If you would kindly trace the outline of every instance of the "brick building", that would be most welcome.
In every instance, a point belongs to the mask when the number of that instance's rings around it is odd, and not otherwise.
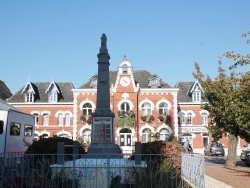
[[[117,71],[109,71],[110,89],[110,102],[111,110],[115,115],[114,126],[115,142],[121,146],[123,150],[131,151],[135,141],[146,142],[156,140],[167,140],[171,135],[177,137],[183,141],[189,139],[191,144],[196,152],[203,152],[204,147],[213,140],[209,136],[207,128],[209,120],[209,116],[208,112],[200,108],[200,103],[207,103],[202,88],[198,82],[179,82],[173,87],[166,83],[157,74],[152,74],[146,70],[134,70],[131,64],[125,56],[122,61],[118,66]],[[86,143],[91,143],[91,114],[95,111],[97,94],[97,74],[94,74],[88,81],[78,88],[75,88],[71,82],[29,82],[10,98],[7,102],[24,111],[33,114],[36,118],[36,126],[35,135],[37,139],[41,136],[46,137],[58,136],[71,138],[75,140],[81,139]],[[227,148],[228,140],[226,137],[220,140]],[[240,149],[245,142],[241,140],[238,145]]]

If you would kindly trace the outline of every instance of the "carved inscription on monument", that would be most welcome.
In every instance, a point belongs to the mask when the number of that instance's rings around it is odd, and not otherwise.
[[[111,142],[111,127],[112,121],[111,117],[94,117],[93,120],[93,125],[94,131],[93,129],[94,138],[93,136],[94,140],[91,142]]]

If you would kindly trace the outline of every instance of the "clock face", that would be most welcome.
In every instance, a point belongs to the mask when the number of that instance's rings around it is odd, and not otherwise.
[[[130,84],[130,79],[127,77],[123,77],[120,79],[120,83],[121,85],[126,87],[127,86]]]

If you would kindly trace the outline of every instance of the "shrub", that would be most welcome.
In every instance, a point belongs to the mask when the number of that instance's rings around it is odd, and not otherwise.
[[[32,145],[27,148],[26,153],[36,154],[35,155],[35,162],[36,160],[47,159],[52,159],[52,157],[54,162],[55,162],[57,158],[56,155],[50,155],[53,154],[57,154],[57,144],[60,142],[64,142],[64,145],[73,145],[74,141],[72,139],[61,137],[52,137],[48,138],[44,138],[37,141],[34,141]],[[72,154],[67,156],[69,157],[67,158],[72,159],[73,149],[73,147],[65,147],[65,154]],[[79,154],[84,154],[85,152],[83,148],[79,145]],[[37,155],[38,154],[40,155]]]
[[[153,141],[155,142],[142,143],[141,148],[141,152],[144,156],[143,155],[144,160],[147,155],[144,154],[148,154],[148,156],[153,155],[150,157],[155,159],[154,160],[160,161],[164,163],[166,164],[164,165],[170,165],[170,163],[177,173],[181,172],[180,171],[181,165],[181,152],[184,152],[185,150],[184,148],[179,142],[175,141],[171,142],[167,141]],[[131,159],[134,159],[134,156],[132,156]],[[161,155],[156,155],[159,154]]]

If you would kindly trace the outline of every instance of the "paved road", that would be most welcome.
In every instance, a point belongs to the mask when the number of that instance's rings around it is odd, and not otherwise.
[[[207,156],[203,157],[205,158],[205,166],[222,166],[224,165],[226,161],[226,157],[218,156]],[[236,166],[244,167],[249,168],[250,168],[250,167],[246,167],[248,166],[242,161],[241,161],[239,156],[237,157]]]

